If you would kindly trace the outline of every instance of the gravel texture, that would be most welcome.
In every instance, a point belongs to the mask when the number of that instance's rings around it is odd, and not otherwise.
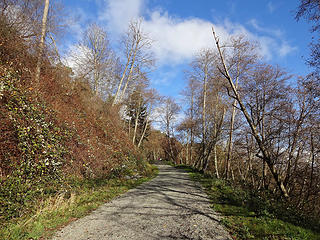
[[[203,191],[200,185],[190,180],[188,174],[182,171],[167,165],[158,165],[160,171],[158,176],[149,182],[145,183],[108,203],[103,205],[89,215],[74,222],[57,232],[53,238],[55,240],[110,240],[115,239],[119,240],[126,239],[146,240],[161,239],[220,239],[232,239],[219,223],[220,218],[210,207],[210,203],[207,196]]]

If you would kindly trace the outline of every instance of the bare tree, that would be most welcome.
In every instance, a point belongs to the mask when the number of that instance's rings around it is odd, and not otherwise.
[[[139,90],[135,90],[131,96],[130,99],[128,107],[129,115],[130,119],[129,120],[129,130],[130,128],[131,123],[132,119],[134,122],[133,124],[134,124],[133,128],[134,128],[132,140],[132,142],[135,146],[136,142],[137,134],[138,130],[138,126],[141,125],[141,118],[144,123],[146,117],[148,116],[145,116],[146,110],[145,105],[145,101],[142,94],[141,89]]]
[[[176,103],[172,97],[167,97],[165,98],[163,103],[159,110],[161,111],[161,118],[163,126],[163,128],[167,136],[173,136],[173,132],[175,120],[177,119],[177,116],[180,111],[180,106]]]
[[[201,156],[199,156],[199,162],[203,162],[205,154],[207,142],[207,114],[207,109],[208,87],[208,81],[212,78],[214,62],[213,59],[213,51],[209,49],[205,49],[200,51],[192,62],[191,65],[192,70],[189,73],[189,78],[193,80],[198,81],[198,85],[202,87],[202,91],[198,93],[198,97],[201,98],[201,103],[199,103],[199,109],[201,113],[201,135],[202,133],[201,140]],[[193,95],[192,100],[193,102]],[[193,105],[192,110],[193,112]],[[193,91],[193,89],[190,90]]]
[[[146,132],[150,124],[150,117],[155,106],[161,99],[161,98],[158,94],[155,89],[150,89],[145,92],[145,98],[147,105],[147,115],[143,123],[144,128],[140,138],[139,142],[137,146],[140,147],[144,138],[145,138]]]
[[[257,48],[256,44],[248,41],[244,36],[240,35],[231,39],[230,47],[228,50],[230,56],[228,64],[231,76],[235,79],[235,88],[238,89],[239,79],[240,79],[247,75],[249,71],[252,71],[253,65],[257,62],[258,58],[256,50]],[[232,145],[234,128],[237,102],[236,99],[233,99],[230,120],[230,125],[228,137],[227,148],[227,152],[225,168],[225,176],[228,180],[229,174],[231,164],[232,154]]]
[[[313,91],[319,98],[320,94],[320,49],[320,40],[319,36],[320,30],[320,0],[301,0],[299,5],[295,16],[296,20],[300,20],[301,18],[305,18],[308,22],[313,24],[311,30],[312,33],[317,33],[315,38],[314,36],[310,45],[310,51],[311,49],[310,57],[307,61],[307,64],[313,68],[314,70],[308,77],[309,86],[312,85]]]
[[[222,69],[220,69],[221,74],[225,77],[229,84],[233,94],[233,98],[237,100],[241,111],[250,127],[252,133],[258,145],[262,155],[261,158],[266,162],[273,177],[277,184],[280,191],[285,198],[290,198],[287,190],[282,179],[276,169],[274,164],[274,160],[272,152],[267,147],[264,143],[262,138],[262,134],[257,128],[257,127],[249,113],[235,85],[231,76],[221,49],[218,38],[215,33],[214,29],[212,27],[213,34],[215,41],[219,54],[222,66]]]
[[[196,80],[192,72],[186,72],[186,75],[188,83],[186,88],[182,91],[182,94],[187,104],[187,109],[185,113],[186,117],[180,125],[178,130],[185,131],[187,131],[187,143],[186,145],[187,149],[186,160],[188,164],[192,165],[194,160],[193,155],[194,140],[196,131],[196,105],[196,97],[198,96],[199,86],[199,81]]]
[[[159,109],[161,115],[160,116],[164,131],[166,134],[166,143],[169,149],[168,154],[173,161],[175,156],[173,149],[174,139],[173,141],[174,135],[174,125],[179,112],[180,112],[180,106],[175,102],[173,98],[169,97],[167,97],[164,101],[162,105]]]
[[[221,100],[222,85],[220,80],[216,73],[216,56],[212,49],[204,49],[198,53],[192,62],[191,69],[188,73],[189,83],[189,88],[186,94],[189,99],[190,107],[191,112],[188,115],[189,120],[185,123],[192,121],[194,124],[186,124],[191,127],[192,135],[196,134],[197,139],[201,142],[197,146],[198,155],[196,161],[193,162],[194,166],[201,170],[207,171],[209,164],[213,150],[215,163],[217,163],[216,145],[220,139],[224,117],[226,110],[225,106]],[[219,175],[217,168],[215,172]]]
[[[71,57],[75,65],[75,71],[78,77],[85,79],[89,82],[92,87],[95,94],[98,95],[100,91],[100,93],[110,95],[112,90],[110,87],[115,85],[118,62],[116,57],[114,53],[111,49],[109,45],[109,41],[106,32],[102,28],[95,24],[91,24],[85,32],[84,31],[83,37],[79,44],[76,47],[76,51],[71,52]]]
[[[134,74],[139,74],[143,69],[148,68],[153,65],[154,61],[153,57],[149,51],[150,50],[152,41],[148,37],[147,35],[143,33],[141,25],[141,20],[136,21],[132,21],[129,26],[129,28],[123,40],[123,46],[124,50],[125,60],[124,68],[122,72],[115,96],[114,95],[113,105],[120,102],[124,98],[127,89],[132,80],[136,79],[135,78]]]
[[[0,16],[6,18],[10,28],[17,30],[17,31],[22,38],[27,39],[36,37],[40,38],[41,28],[41,20],[43,19],[44,13],[43,5],[43,1],[38,0],[38,1],[9,0],[8,0],[6,1],[1,1],[0,4],[1,11]]]
[[[44,12],[48,11],[46,18],[46,29],[45,33],[49,34],[52,46],[54,45],[57,39],[64,31],[67,27],[66,20],[67,18],[64,9],[63,5],[59,2],[55,1],[48,3],[42,0],[27,0],[29,1],[21,0],[5,0],[0,2],[0,18],[6,19],[6,24],[9,28],[14,29],[19,36],[27,43],[32,51],[39,52],[39,44],[43,28]],[[46,5],[47,5],[48,9],[46,11]],[[44,38],[45,43],[46,38]],[[50,43],[48,40],[47,43]]]

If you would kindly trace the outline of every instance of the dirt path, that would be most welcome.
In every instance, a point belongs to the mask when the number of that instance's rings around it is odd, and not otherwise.
[[[209,207],[209,201],[206,195],[199,186],[189,179],[188,174],[182,171],[166,165],[159,165],[159,175],[151,181],[143,184],[109,203],[105,204],[89,215],[70,224],[55,235],[54,240],[111,240],[134,239],[138,240],[165,239],[231,239],[226,231],[219,224],[219,218]]]

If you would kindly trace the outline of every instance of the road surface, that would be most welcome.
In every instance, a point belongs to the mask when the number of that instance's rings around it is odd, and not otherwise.
[[[190,180],[188,174],[183,171],[167,165],[158,165],[159,169],[159,175],[151,181],[145,183],[108,203],[103,205],[89,215],[74,222],[57,232],[53,238],[55,240],[119,240],[130,239],[134,240],[177,239],[210,239],[214,240],[231,239],[229,235],[219,223],[219,217],[210,207],[209,199],[203,191],[200,185]]]

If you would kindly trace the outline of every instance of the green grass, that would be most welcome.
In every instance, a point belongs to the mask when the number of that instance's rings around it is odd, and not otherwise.
[[[320,240],[320,232],[315,230],[320,226],[315,226],[311,219],[309,221],[301,217],[301,225],[296,221],[294,225],[293,221],[286,221],[286,219],[290,220],[290,216],[291,212],[284,216],[280,216],[280,213],[284,213],[283,205],[276,205],[269,203],[267,199],[260,198],[259,196],[252,196],[249,191],[234,187],[222,180],[204,175],[186,166],[178,166],[178,168],[188,171],[193,180],[200,182],[204,187],[212,202],[212,208],[223,216],[221,223],[223,224],[235,239],[261,239],[265,240],[269,239],[286,240]],[[296,215],[292,215],[292,218],[297,218]]]
[[[132,188],[133,188],[144,182],[148,181],[158,174],[158,169],[153,166],[151,176],[135,179],[124,180],[118,179],[106,179],[84,180],[70,179],[69,182],[70,190],[47,199],[39,203],[38,207],[32,216],[26,216],[6,223],[0,230],[0,240],[37,239],[50,237],[58,229],[66,225],[70,222],[78,218],[85,216],[105,202],[107,202]]]

